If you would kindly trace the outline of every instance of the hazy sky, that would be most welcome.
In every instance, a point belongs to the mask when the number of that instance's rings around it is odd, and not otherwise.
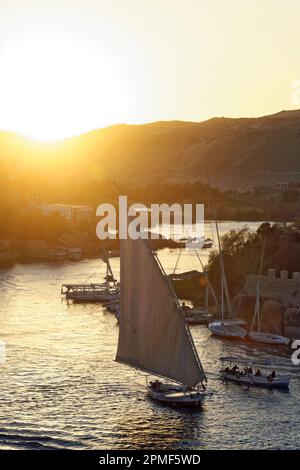
[[[13,130],[41,138],[60,138],[115,123],[140,123],[158,120],[201,120],[214,116],[256,116],[299,107],[292,99],[292,83],[300,79],[300,0],[0,0],[0,129]]]

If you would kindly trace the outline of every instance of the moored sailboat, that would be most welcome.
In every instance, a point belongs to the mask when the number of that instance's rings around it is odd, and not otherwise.
[[[219,233],[217,220],[215,221],[216,227],[216,231],[218,240],[219,252],[220,265],[221,277],[221,318],[211,323],[209,323],[208,327],[212,334],[219,337],[223,338],[232,339],[244,339],[247,335],[247,331],[244,327],[248,326],[244,320],[240,319],[224,319],[224,291],[225,293],[228,313],[232,315],[231,303],[227,283],[222,250]]]
[[[159,260],[148,240],[141,239],[133,240],[120,240],[121,276],[121,311],[118,346],[116,361],[130,366],[152,375],[165,379],[167,381],[155,380],[147,383],[147,394],[153,399],[162,403],[177,406],[199,406],[205,395],[205,388],[206,376],[178,300]]]
[[[280,345],[289,345],[290,339],[283,336],[271,333],[265,332],[261,332],[260,327],[260,287],[258,282],[256,289],[256,302],[255,307],[252,324],[252,328],[257,321],[257,331],[251,329],[248,333],[248,338],[252,341],[265,344]]]

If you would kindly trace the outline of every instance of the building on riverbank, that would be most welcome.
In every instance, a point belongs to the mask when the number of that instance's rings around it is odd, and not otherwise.
[[[66,219],[73,221],[79,221],[89,219],[93,216],[94,212],[93,208],[89,206],[85,205],[80,205],[58,204],[42,204],[41,207],[42,213],[45,215],[49,215],[54,213],[58,213]]]

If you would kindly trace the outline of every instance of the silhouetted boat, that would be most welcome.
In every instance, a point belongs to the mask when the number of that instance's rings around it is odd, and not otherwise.
[[[148,396],[162,403],[174,406],[199,406],[205,395],[205,388],[203,382],[207,380],[178,300],[170,283],[156,254],[151,247],[149,241],[144,239],[132,240],[120,240],[121,268],[121,311],[118,346],[116,360],[147,373],[164,378],[167,382],[156,379],[146,383]]]

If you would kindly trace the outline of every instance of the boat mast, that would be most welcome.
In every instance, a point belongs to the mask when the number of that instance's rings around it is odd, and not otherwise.
[[[209,298],[209,288],[210,287],[206,286],[205,291],[205,307],[208,312]]]
[[[219,251],[220,262],[222,281],[222,289],[224,289],[227,303],[228,312],[231,318],[232,316],[232,311],[230,299],[227,282],[224,265],[224,262],[222,249],[220,239],[218,225],[217,218],[215,215],[215,221],[217,237],[218,241]]]
[[[259,282],[257,285],[256,306],[257,316],[258,331],[260,334],[260,303],[259,286]]]
[[[263,266],[264,262],[264,258],[266,243],[268,231],[268,225],[266,222],[266,228],[263,241],[263,245],[261,259],[259,273],[259,275],[262,275]]]
[[[109,259],[108,253],[105,246],[103,241],[101,239],[100,241],[101,247],[103,251],[104,255],[104,261],[106,264],[106,281],[110,276],[112,279],[112,281],[116,281],[115,280],[111,266]]]
[[[175,267],[174,265],[173,275],[175,275],[176,271],[179,261],[182,251],[182,246],[179,251],[179,252],[176,262]]]
[[[203,273],[205,277],[209,288],[212,295],[217,308],[217,311],[219,305],[217,297],[211,283],[209,279],[208,273],[206,271],[200,256],[196,248],[194,248],[194,251],[200,263],[202,270]],[[178,263],[180,256],[182,252],[182,248],[181,247],[176,263],[173,273],[174,276]],[[188,237],[189,235],[188,231],[186,228],[185,230]],[[208,303],[207,305],[207,310],[208,308]]]
[[[255,310],[252,322],[252,327],[255,323],[256,319],[257,316],[257,322],[258,332],[260,332],[260,281],[258,281],[256,287],[256,297]],[[267,237],[268,231],[268,225],[266,222],[266,228],[264,236],[263,243],[261,258],[259,272],[259,277],[260,275],[261,277],[263,268],[265,251]]]
[[[222,271],[221,276],[221,316],[222,322],[224,319],[224,276]]]
[[[195,248],[194,250],[201,265],[202,270],[207,282],[208,286],[209,289],[213,297],[215,303],[218,309],[219,304],[215,292],[209,279],[209,277],[206,271],[202,261],[198,252]],[[208,301],[208,298],[207,299]]]

